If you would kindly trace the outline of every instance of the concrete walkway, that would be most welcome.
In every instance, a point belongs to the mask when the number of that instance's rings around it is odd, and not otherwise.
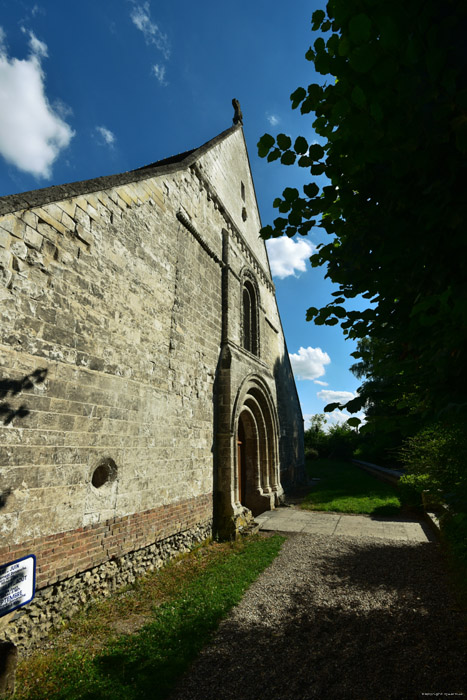
[[[412,542],[429,542],[435,539],[427,525],[414,520],[404,519],[378,518],[361,515],[349,515],[334,513],[308,511],[293,507],[282,507],[259,515],[255,519],[262,531],[274,531],[345,536],[356,537],[360,536]]]

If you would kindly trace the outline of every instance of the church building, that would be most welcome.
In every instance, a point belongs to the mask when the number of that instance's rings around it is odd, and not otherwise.
[[[241,120],[199,148],[129,172],[0,198],[0,566],[33,554],[36,562],[36,596],[30,604],[0,618],[0,639],[25,647],[40,631],[39,618],[46,628],[75,611],[85,600],[105,594],[213,534],[227,538],[249,529],[255,515],[280,505],[286,486],[304,479],[303,422],[280,319],[265,244],[259,237],[260,220]]]

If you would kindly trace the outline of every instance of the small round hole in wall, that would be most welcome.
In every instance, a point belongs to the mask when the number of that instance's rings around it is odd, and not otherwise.
[[[98,489],[110,482],[115,480],[117,472],[117,466],[113,459],[109,458],[101,460],[94,470],[92,476],[91,483],[94,488]]]

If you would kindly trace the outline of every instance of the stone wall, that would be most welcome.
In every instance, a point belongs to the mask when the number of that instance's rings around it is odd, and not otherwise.
[[[19,212],[0,218],[5,266],[0,331],[2,374],[2,419],[0,450],[2,506],[0,512],[2,541],[11,544],[78,529],[178,501],[212,493],[213,387],[220,342],[221,295],[220,268],[175,216],[179,208],[177,197],[184,199],[190,182],[192,196],[200,193],[196,179],[177,176],[165,186],[151,180]],[[96,468],[107,459],[115,465],[112,479],[96,489],[92,482]],[[161,188],[175,193],[166,207]],[[209,213],[201,211],[202,224]]]

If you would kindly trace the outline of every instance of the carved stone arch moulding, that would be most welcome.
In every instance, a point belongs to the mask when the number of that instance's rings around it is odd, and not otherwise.
[[[272,394],[264,381],[258,375],[250,374],[243,382],[238,392],[233,411],[231,429],[238,448],[235,451],[235,467],[232,474],[233,479],[232,486],[239,502],[251,510],[256,515],[277,505],[283,491],[280,483],[278,439],[279,427],[277,412]]]
[[[259,313],[261,306],[261,302],[259,288],[255,274],[248,268],[243,268],[240,276],[241,292],[240,317],[241,337],[242,347],[256,356],[260,357],[260,317]]]

